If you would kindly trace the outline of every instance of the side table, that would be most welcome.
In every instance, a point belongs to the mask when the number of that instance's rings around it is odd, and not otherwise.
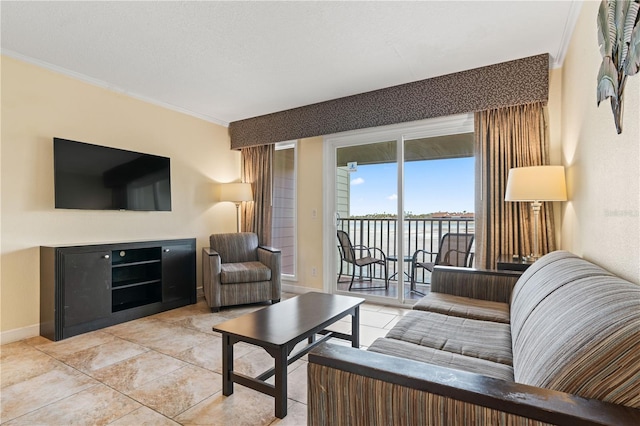
[[[398,262],[398,257],[396,256],[387,256],[386,258],[388,262]],[[413,260],[413,256],[404,256],[403,262],[411,264]],[[410,274],[405,271],[404,270],[404,275],[406,276],[408,280],[412,280]],[[396,271],[394,274],[389,277],[389,280],[393,280],[398,274]],[[409,268],[411,267],[409,264]]]
[[[497,265],[497,269],[500,270],[518,271],[522,272],[524,271],[536,261],[530,260],[525,260],[520,256],[514,258],[514,256],[510,254],[498,255]]]
[[[404,274],[406,277],[406,281],[409,281],[411,283],[410,288],[410,292],[420,295],[424,296],[426,294],[417,290],[415,287],[415,282],[410,275],[405,269]],[[403,261],[408,264],[409,271],[412,272],[413,260],[413,256],[404,256]],[[387,256],[387,261],[396,262],[399,260],[397,256]],[[399,272],[395,272],[394,274],[389,277],[389,280],[396,278]]]

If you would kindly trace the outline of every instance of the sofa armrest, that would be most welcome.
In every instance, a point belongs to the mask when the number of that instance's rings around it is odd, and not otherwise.
[[[271,271],[271,300],[280,300],[281,296],[281,251],[275,248],[266,246],[259,246],[257,252],[259,261],[269,267]]]
[[[217,308],[221,306],[220,293],[219,289],[220,283],[221,259],[218,252],[209,247],[202,248],[202,265],[203,285],[203,289],[206,300],[210,308]]]
[[[541,422],[563,425],[640,425],[640,410],[559,392],[492,378],[486,376],[343,346],[326,343],[311,351],[308,356],[308,424],[470,424],[469,419],[476,418],[475,424],[537,424]],[[519,422],[521,418],[535,420],[529,423]]]
[[[469,268],[442,266],[436,266],[431,277],[431,292],[444,293],[453,295],[493,301],[505,303],[510,303],[511,294],[516,281],[521,277],[521,272],[509,271],[487,270]]]

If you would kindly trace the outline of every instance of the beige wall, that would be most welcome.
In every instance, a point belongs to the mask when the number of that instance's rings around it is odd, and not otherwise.
[[[624,97],[623,132],[619,136],[616,132],[609,100],[596,107],[596,84],[601,58],[598,47],[596,21],[599,2],[584,2],[563,67],[562,92],[562,156],[567,172],[569,199],[563,212],[562,247],[597,263],[615,273],[636,283],[640,282],[640,74],[628,79]]]
[[[562,69],[550,69],[549,80],[549,91],[548,112],[549,141],[550,147],[549,151],[551,164],[556,165],[560,165],[562,161],[562,136],[561,132],[562,120]]]
[[[197,238],[198,256],[198,286],[201,286],[200,267],[200,248],[206,244],[209,233],[235,231],[235,206],[231,203],[215,203],[213,188],[214,182],[226,182],[238,179],[240,168],[240,154],[229,149],[228,132],[226,128],[88,84],[2,55],[1,73],[1,189],[0,328],[4,341],[36,332],[39,319],[39,246],[51,244],[75,244],[175,238]],[[171,157],[172,212],[123,212],[54,210],[52,140],[53,136]]]
[[[562,69],[551,69],[549,77],[549,100],[547,105],[548,119],[549,146],[550,164],[555,165],[562,165],[562,137],[561,133],[562,117]],[[562,218],[562,203],[556,201],[553,206],[556,246],[559,249],[562,245],[562,234],[561,230]]]
[[[4,337],[32,333],[39,321],[39,245],[192,237],[198,240],[198,282],[200,286],[200,248],[207,244],[207,236],[213,232],[232,232],[235,228],[235,209],[232,203],[215,203],[213,183],[237,180],[241,156],[229,149],[227,129],[189,116],[165,109],[3,56],[1,70],[1,99],[0,208],[0,329]],[[597,109],[595,97],[596,78],[600,62],[596,32],[597,2],[585,2],[562,70],[550,72],[550,119],[551,158],[554,165],[561,161],[566,166],[570,200],[562,208],[562,248],[583,256],[636,283],[640,283],[640,75],[630,78],[626,87],[623,133],[617,136],[608,100]],[[52,140],[55,136],[171,157],[172,163],[172,212],[113,212],[54,210],[53,205],[53,181]],[[322,137],[301,140],[298,149],[298,281],[290,285],[308,289],[322,289]]]
[[[308,289],[323,290],[323,248],[322,235],[323,193],[322,189],[323,181],[322,171],[323,137],[314,137],[300,140],[298,144],[298,185],[297,189],[298,201],[298,241],[297,260],[298,282],[286,283],[303,289],[297,289],[305,292]],[[315,276],[311,275],[313,268],[316,272]]]

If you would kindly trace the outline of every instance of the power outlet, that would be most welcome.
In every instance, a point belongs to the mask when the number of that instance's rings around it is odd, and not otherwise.
[[[312,267],[311,270],[311,275],[312,277],[316,277],[317,275],[317,271],[316,267]]]

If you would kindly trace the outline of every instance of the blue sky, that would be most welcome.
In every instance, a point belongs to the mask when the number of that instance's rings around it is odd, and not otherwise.
[[[417,161],[405,163],[405,212],[416,214],[430,213],[439,211],[460,212],[474,212],[474,157],[453,159]],[[358,165],[357,171],[350,173],[351,206],[350,211],[352,216],[379,213],[397,213],[397,165],[392,163],[375,165]]]

